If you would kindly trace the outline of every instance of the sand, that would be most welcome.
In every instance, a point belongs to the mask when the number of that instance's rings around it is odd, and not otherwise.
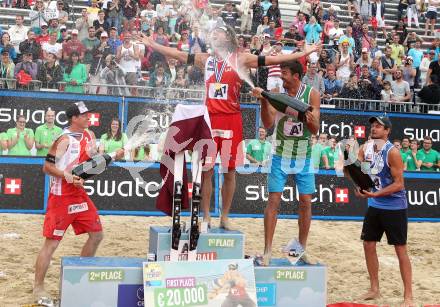
[[[362,244],[359,238],[361,222],[341,222],[313,221],[309,240],[308,253],[313,260],[328,264],[328,302],[356,301],[357,297],[366,290],[369,284],[363,255]],[[41,234],[43,215],[0,214],[0,306],[17,306],[32,303],[32,289],[35,259],[43,241]],[[411,223],[409,229],[409,249],[413,267],[415,299],[419,307],[430,304],[440,304],[440,223]],[[153,225],[169,225],[170,218],[143,217],[103,216],[102,220],[105,231],[105,238],[98,251],[97,256],[145,257],[148,244],[148,226]],[[378,245],[382,298],[371,302],[359,302],[382,305],[397,306],[401,300],[403,291],[397,260],[392,247],[382,243]],[[46,280],[47,290],[54,296],[58,296],[60,262],[60,256],[78,255],[87,236],[74,236],[73,231],[68,231],[55,255]],[[233,219],[233,226],[246,234],[246,254],[261,252],[263,247],[263,219]],[[297,220],[279,220],[275,238],[275,256],[280,257],[280,249],[291,237],[297,235]]]

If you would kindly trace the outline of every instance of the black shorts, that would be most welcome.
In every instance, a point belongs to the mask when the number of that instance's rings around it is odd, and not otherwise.
[[[436,20],[437,18],[437,12],[433,11],[428,11],[425,16],[427,19]]]
[[[369,207],[366,213],[364,220],[361,237],[361,240],[366,241],[371,241],[380,242],[384,232],[386,234],[388,243],[390,245],[406,245],[407,241],[408,220],[407,213],[407,209],[397,210],[387,210]]]

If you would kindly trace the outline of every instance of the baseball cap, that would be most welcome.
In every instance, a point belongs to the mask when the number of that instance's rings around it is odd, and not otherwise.
[[[42,27],[48,28],[48,25],[46,23],[42,23],[44,24],[41,24],[40,28],[44,28]]]
[[[101,33],[101,37],[108,37],[107,31],[106,33],[105,31]]]
[[[406,60],[413,60],[413,57],[412,56],[408,56],[407,55]]]
[[[284,46],[283,42],[281,41],[277,41],[276,40],[275,45],[279,45]]]
[[[60,32],[62,30],[66,30],[67,29],[66,26],[65,27],[64,25],[60,27]]]
[[[376,121],[380,124],[384,126],[386,128],[391,128],[392,126],[392,124],[389,118],[385,116],[374,116],[369,118],[369,122],[370,124]]]
[[[9,56],[9,51],[7,49],[3,49],[1,52],[2,56],[4,54],[8,54]]]
[[[263,36],[264,38],[268,37],[269,39],[271,36],[271,35],[267,33],[264,33]]]
[[[368,49],[366,48],[362,48],[362,53],[368,53]]]
[[[78,33],[79,33],[77,29],[73,29],[71,33],[73,35],[78,35]]]
[[[83,101],[79,101],[69,106],[66,110],[66,114],[67,118],[72,118],[73,116],[77,116],[92,111],[92,110],[87,108]]]

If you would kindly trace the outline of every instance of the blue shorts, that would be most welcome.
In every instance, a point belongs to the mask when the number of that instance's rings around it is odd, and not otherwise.
[[[311,161],[311,159],[299,160],[284,158],[273,154],[270,172],[268,175],[268,192],[283,192],[287,179],[288,175],[293,174],[299,194],[311,194],[315,193],[315,170]]]

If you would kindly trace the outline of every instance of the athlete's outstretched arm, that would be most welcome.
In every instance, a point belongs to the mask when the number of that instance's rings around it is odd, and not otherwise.
[[[306,45],[304,51],[294,53],[290,54],[283,54],[275,56],[265,56],[265,66],[275,65],[290,61],[295,60],[319,50],[320,46],[316,45]],[[244,64],[248,68],[258,68],[258,56],[251,54],[240,53],[240,62]]]
[[[168,47],[161,45],[154,41],[152,37],[148,37],[143,34],[137,39],[141,42],[147,47],[151,47],[154,51],[158,52],[164,56],[173,58],[179,61],[179,62],[187,64],[188,58],[188,53],[179,50],[175,48]],[[206,60],[210,56],[206,53],[196,53],[194,56],[194,65],[200,68],[200,69],[204,69]]]

